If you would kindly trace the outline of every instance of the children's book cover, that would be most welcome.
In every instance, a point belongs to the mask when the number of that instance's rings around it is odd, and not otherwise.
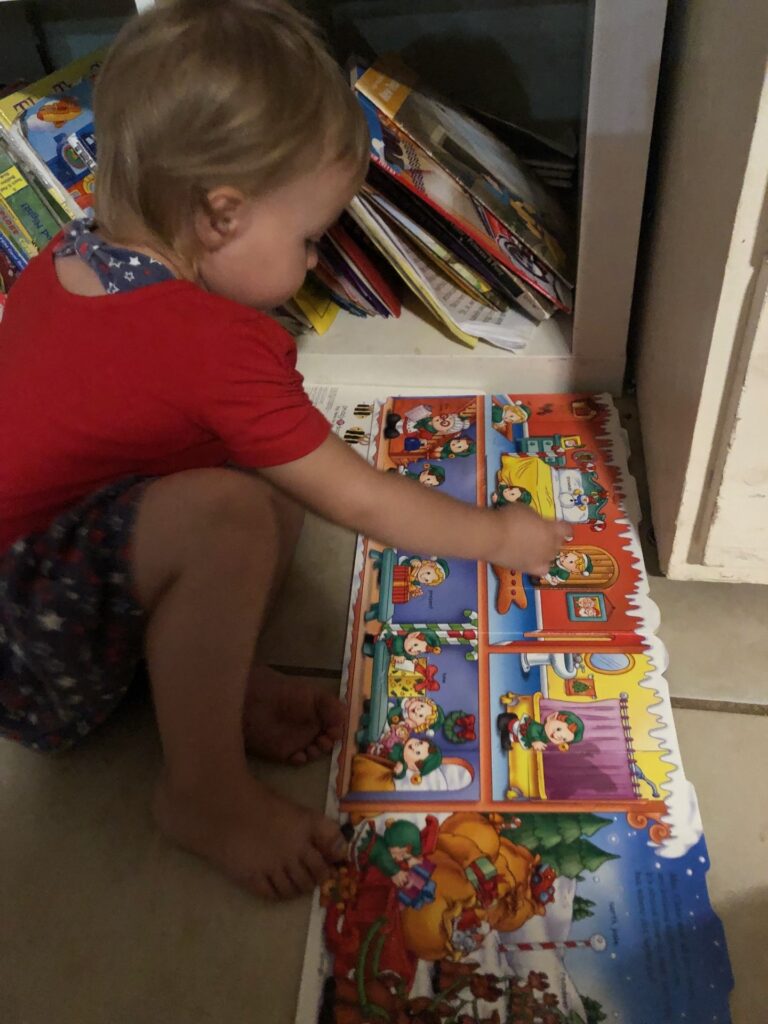
[[[603,1021],[644,1024],[682,1020],[726,1024],[732,981],[722,928],[709,903],[706,885],[708,861],[696,800],[681,763],[665,679],[666,652],[654,633],[659,616],[648,595],[637,531],[638,507],[618,418],[608,398],[582,395],[399,397],[377,405],[366,455],[380,470],[404,474],[414,486],[436,487],[462,500],[497,508],[517,502],[572,525],[572,538],[542,577],[511,573],[499,566],[441,558],[430,551],[399,551],[363,537],[358,541],[344,673],[347,727],[331,776],[328,812],[342,819],[349,856],[315,898],[297,1015],[298,1024],[530,1024],[596,1024]]]
[[[66,92],[45,97],[22,112],[20,120],[23,132],[28,143],[78,205],[86,211],[93,206],[96,160],[96,146],[92,106],[92,79],[84,79]]]
[[[498,220],[491,222],[474,200],[440,164],[434,160],[362,93],[356,88],[356,95],[365,116],[371,140],[371,157],[376,166],[452,225],[468,243],[473,242],[480,254],[485,253],[512,273],[520,283],[532,315],[536,315],[536,296],[540,295],[544,301],[568,312],[572,311],[573,290],[526,248],[514,233]]]
[[[492,233],[499,222],[512,231],[535,256],[567,282],[572,283],[571,257],[572,230],[559,206],[544,189],[536,178],[499,139],[465,113],[416,87],[412,73],[395,58],[385,58],[364,72],[354,83],[354,88],[365,96],[453,177],[480,205],[483,217]]]
[[[51,194],[72,216],[92,206],[95,153],[91,106],[92,84],[103,61],[103,51],[98,50],[69,64],[38,81],[0,99],[0,132],[19,150]]]

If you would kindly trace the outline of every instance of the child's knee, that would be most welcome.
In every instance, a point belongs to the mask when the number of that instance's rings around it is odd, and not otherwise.
[[[134,537],[133,560],[137,589],[141,597],[156,594],[166,580],[171,579],[200,558],[227,558],[245,572],[251,559],[263,568],[273,555],[276,559],[280,540],[281,518],[285,513],[283,500],[270,485],[256,477],[234,470],[216,468],[190,471],[156,480],[147,490],[139,510]]]
[[[199,478],[190,480],[191,490],[188,498],[190,515],[196,518],[201,529],[214,534],[223,530],[231,532],[239,528],[252,534],[255,528],[268,531],[279,524],[283,501],[273,487],[255,475],[232,469],[222,469],[201,470]]]
[[[231,533],[239,527],[249,531],[256,527],[268,529],[271,522],[279,522],[282,509],[274,488],[257,476],[232,469],[201,469],[175,474],[156,481],[147,493],[147,502],[156,501],[159,520],[171,514],[175,528],[200,539],[225,530]]]

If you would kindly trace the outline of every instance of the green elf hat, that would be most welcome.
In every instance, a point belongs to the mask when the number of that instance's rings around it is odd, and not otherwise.
[[[438,457],[441,459],[450,459],[458,457],[466,457],[475,454],[476,446],[474,441],[469,441],[467,449],[457,453],[452,451],[450,446],[451,442],[449,441],[441,448]],[[456,440],[457,438],[452,439]]]
[[[432,562],[440,568],[446,579],[450,574],[450,568],[449,564],[445,559],[433,556],[421,560]]]
[[[445,472],[444,468],[433,463],[427,462],[422,471],[426,471],[438,480],[439,484],[443,484],[445,481]]]
[[[409,848],[414,856],[421,856],[421,836],[418,827],[410,822],[399,820],[389,825],[383,833],[383,839],[388,848],[395,847],[402,847]]]
[[[396,725],[403,721],[404,714],[402,704],[402,699],[398,698],[394,704],[388,709],[387,716],[388,723],[391,725]]]
[[[414,773],[412,780],[413,785],[420,785],[423,778],[427,775],[439,768],[442,762],[442,752],[434,745],[430,743],[430,752],[421,764],[420,774]]]
[[[504,494],[505,490],[511,487],[517,487],[521,491],[520,496],[517,500],[517,504],[526,505],[531,505],[532,501],[532,494],[527,488],[519,487],[515,485],[499,483],[496,489],[496,501],[495,503],[497,507],[506,506],[510,503]]]
[[[584,725],[582,720],[579,716],[572,712],[558,711],[558,718],[565,722],[568,726],[572,727],[573,737],[573,743],[577,743],[582,740],[584,733]]]
[[[590,575],[594,570],[593,564],[591,558],[587,554],[582,552],[581,554],[584,562],[584,568],[582,571],[582,575],[586,577]]]
[[[428,755],[423,761],[419,772],[414,772],[411,780],[413,785],[420,785],[424,777],[438,768],[442,762],[442,753],[435,745],[430,743]],[[394,777],[398,779],[403,778],[407,771],[404,765],[404,744],[395,744],[389,754],[389,759],[404,766],[400,769],[395,769]]]

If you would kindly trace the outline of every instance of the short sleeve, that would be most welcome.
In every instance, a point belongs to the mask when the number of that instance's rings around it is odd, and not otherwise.
[[[330,423],[312,404],[303,386],[303,378],[296,368],[296,345],[291,335],[266,315],[253,314],[253,318],[238,321],[219,331],[216,344],[209,352],[201,396],[201,420],[204,426],[220,440],[233,461],[245,467],[264,468],[289,463],[309,454],[321,445],[330,432]]]

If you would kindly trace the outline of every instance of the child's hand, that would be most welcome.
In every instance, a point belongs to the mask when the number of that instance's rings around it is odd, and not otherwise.
[[[571,527],[559,521],[544,520],[528,507],[516,503],[494,511],[494,517],[498,519],[500,538],[498,549],[491,561],[506,568],[515,569],[538,577],[545,576],[562,546],[571,539]]]
[[[569,534],[569,527],[562,523],[545,521],[529,508],[518,503],[502,507],[480,507],[435,492],[433,488],[415,485],[398,474],[376,471],[355,453],[339,438],[331,433],[319,448],[294,462],[261,470],[262,474],[279,488],[331,521],[358,531],[382,544],[421,556],[402,557],[401,562],[416,570],[424,558],[434,554],[489,562],[538,576],[546,574]],[[409,596],[420,596],[425,588],[412,582]]]

